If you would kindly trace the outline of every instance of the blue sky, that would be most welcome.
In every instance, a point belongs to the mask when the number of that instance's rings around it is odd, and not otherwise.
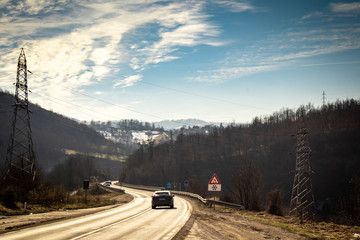
[[[328,102],[349,98],[360,99],[360,1],[262,1],[220,0],[176,1],[136,0],[131,1],[35,0],[14,1],[0,0],[0,88],[14,93],[17,60],[21,47],[25,49],[29,69],[33,74],[28,75],[29,88],[32,92],[29,99],[45,108],[79,120],[116,120],[133,118],[149,122],[165,120],[195,118],[215,122],[230,122],[247,123],[257,116],[265,116],[284,108],[295,108],[302,104],[312,103],[315,107],[321,106],[323,90]]]

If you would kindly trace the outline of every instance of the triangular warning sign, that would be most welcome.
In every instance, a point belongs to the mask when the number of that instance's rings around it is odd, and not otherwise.
[[[209,183],[210,184],[220,184],[220,182],[215,173],[214,174],[211,179]]]

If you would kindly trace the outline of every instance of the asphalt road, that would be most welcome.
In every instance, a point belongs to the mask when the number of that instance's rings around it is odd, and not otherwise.
[[[113,239],[171,239],[182,227],[191,215],[191,205],[184,199],[178,196],[175,197],[174,209],[164,208],[151,209],[151,192],[137,190],[125,188],[126,192],[134,196],[134,200],[127,204],[108,210],[94,214],[52,223],[24,229],[7,233],[0,235],[1,240],[20,239],[44,239],[48,240],[59,239],[68,239],[72,240],[81,239],[94,239],[98,240]]]

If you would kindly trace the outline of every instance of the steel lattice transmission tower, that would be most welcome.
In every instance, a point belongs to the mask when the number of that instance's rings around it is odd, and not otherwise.
[[[21,183],[28,185],[34,182],[36,174],[35,162],[31,129],[30,124],[30,113],[28,100],[27,65],[24,49],[22,48],[18,59],[16,84],[14,111],[10,141],[8,146],[6,159],[7,165],[7,170],[5,177],[6,182],[17,183]]]
[[[310,167],[310,156],[311,150],[307,143],[308,130],[306,126],[304,121],[304,117],[301,117],[300,124],[297,131],[296,166],[291,198],[290,207],[290,214],[300,217],[302,221],[305,218],[312,218],[312,216],[314,205],[314,194],[313,196],[311,177],[312,171]]]

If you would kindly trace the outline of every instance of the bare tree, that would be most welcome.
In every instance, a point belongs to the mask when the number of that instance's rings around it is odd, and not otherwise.
[[[246,161],[242,167],[232,176],[232,180],[234,185],[234,195],[235,199],[247,209],[250,210],[261,210],[260,201],[260,195],[262,187],[262,177],[258,169],[252,161]]]
[[[279,189],[275,189],[267,194],[268,206],[267,212],[274,215],[283,216],[282,202],[281,198],[281,192]]]

